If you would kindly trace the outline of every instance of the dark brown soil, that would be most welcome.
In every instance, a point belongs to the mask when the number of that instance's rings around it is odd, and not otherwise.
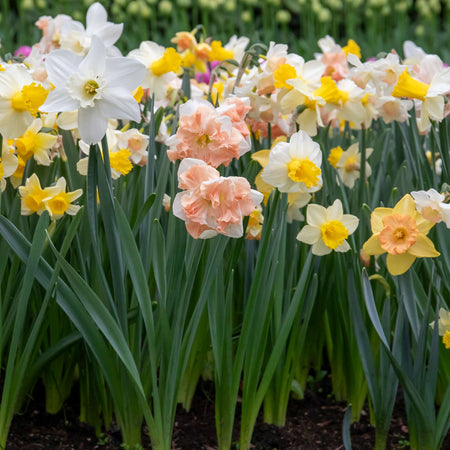
[[[335,401],[329,393],[328,387],[324,387],[318,391],[307,391],[304,400],[292,400],[289,405],[286,426],[281,428],[263,423],[260,416],[256,425],[252,441],[254,449],[261,450],[287,449],[298,450],[327,449],[344,449],[342,438],[342,423],[346,407],[345,403]],[[106,432],[101,438],[97,437],[92,427],[79,422],[77,399],[72,397],[63,411],[55,415],[45,413],[42,400],[34,399],[29,403],[23,413],[14,417],[6,450],[59,449],[93,449],[106,450],[121,449],[121,435],[118,429]],[[212,450],[217,448],[214,418],[214,403],[204,393],[212,394],[212,386],[206,383],[198,390],[189,414],[179,406],[176,417],[172,445],[173,450]],[[367,411],[363,411],[361,422],[352,425],[351,430],[353,449],[374,449],[374,428],[370,425]],[[388,449],[401,449],[407,446],[408,431],[405,424],[406,420],[399,400],[391,425],[388,445]],[[144,426],[143,433],[143,445],[146,450],[150,448],[149,440]],[[239,431],[239,422],[237,419],[233,437],[238,441]]]

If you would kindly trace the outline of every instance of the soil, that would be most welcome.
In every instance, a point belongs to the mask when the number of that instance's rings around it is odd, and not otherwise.
[[[263,423],[261,414],[258,419],[253,436],[252,442],[254,450],[283,450],[344,449],[342,437],[342,423],[346,407],[345,402],[337,402],[330,393],[329,383],[325,382],[325,386],[313,391],[306,391],[304,400],[290,400],[285,427],[281,428]],[[97,437],[92,427],[78,421],[78,401],[73,394],[62,411],[54,416],[46,413],[42,399],[38,393],[28,404],[22,413],[15,416],[12,423],[6,450],[63,449],[83,450],[88,449],[110,450],[121,449],[121,436],[118,428],[105,432],[101,438]],[[180,405],[177,411],[173,435],[172,450],[213,450],[217,448],[214,417],[213,387],[211,383],[201,383],[194,399],[191,411],[187,413]],[[402,402],[399,398],[394,412],[388,442],[388,449],[399,449],[408,447],[408,432]],[[368,411],[363,411],[360,422],[351,426],[352,449],[374,449],[375,434],[374,429],[370,424]],[[143,448],[150,449],[149,439],[144,425],[143,430]],[[237,417],[233,438],[238,442],[239,432],[239,417]]]

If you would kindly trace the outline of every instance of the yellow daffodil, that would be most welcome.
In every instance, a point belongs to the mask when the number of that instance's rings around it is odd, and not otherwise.
[[[392,275],[399,275],[405,273],[413,263],[417,257],[435,257],[441,255],[436,250],[431,240],[426,236],[434,224],[426,219],[417,211],[415,202],[411,195],[407,194],[392,208],[379,207],[374,210],[371,216],[371,224],[373,236],[367,240],[363,246],[363,251],[368,255],[380,255],[387,252],[387,268]]]
[[[53,187],[42,189],[40,183],[38,176],[34,173],[31,177],[26,180],[25,186],[20,186],[19,191],[21,198],[21,215],[30,215],[34,213],[41,215],[45,208],[44,198],[45,199],[57,193],[57,189]]]
[[[15,140],[15,145],[17,150],[17,154],[26,162],[32,157],[41,165],[49,166],[51,162],[49,155],[51,148],[56,144],[57,136],[47,133],[39,132],[42,129],[43,123],[40,118],[34,120],[23,136]]]
[[[81,188],[71,192],[66,192],[66,181],[64,177],[62,177],[57,180],[55,187],[48,188],[49,195],[43,199],[45,207],[49,213],[52,220],[56,220],[62,217],[64,214],[75,215],[81,207],[78,205],[73,205],[72,202],[81,196],[83,192]]]

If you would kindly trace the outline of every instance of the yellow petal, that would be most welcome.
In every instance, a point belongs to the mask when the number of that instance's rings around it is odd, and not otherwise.
[[[413,217],[415,217],[416,205],[414,200],[410,194],[406,194],[395,206],[393,209],[393,214],[409,215]]]
[[[264,194],[264,204],[266,205],[271,193],[275,188],[271,185],[267,183],[262,179],[261,175],[262,171],[255,177],[255,184],[258,191]]]
[[[401,254],[394,255],[389,253],[386,258],[388,271],[395,276],[400,275],[406,272],[412,265],[416,258],[415,256],[409,253],[405,253]]]
[[[268,164],[269,158],[270,150],[262,150],[252,154],[251,158],[259,163],[263,168]]]
[[[366,255],[380,255],[386,252],[381,246],[381,244],[378,238],[378,234],[375,234],[366,241],[363,246],[363,250]]]
[[[418,212],[416,214],[416,222],[418,229],[419,233],[424,235],[428,234],[429,231],[435,224],[426,219]]]
[[[441,254],[436,250],[432,241],[427,237],[420,233],[417,237],[416,242],[409,248],[407,252],[416,257],[436,257]]]
[[[380,233],[384,228],[384,226],[382,222],[382,220],[385,216],[390,215],[394,212],[392,208],[378,207],[372,212],[371,217],[371,224],[372,232],[376,234],[376,233]]]

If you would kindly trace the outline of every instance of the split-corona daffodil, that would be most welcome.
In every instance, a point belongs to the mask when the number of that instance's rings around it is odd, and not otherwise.
[[[387,267],[389,272],[393,275],[400,275],[406,272],[411,266],[417,257],[435,257],[441,255],[436,250],[432,241],[426,236],[434,224],[426,219],[417,211],[415,202],[411,195],[407,194],[392,208],[379,207],[374,210],[371,215],[371,224],[373,236],[367,240],[363,246],[363,251],[368,255],[380,255],[387,252]]]

